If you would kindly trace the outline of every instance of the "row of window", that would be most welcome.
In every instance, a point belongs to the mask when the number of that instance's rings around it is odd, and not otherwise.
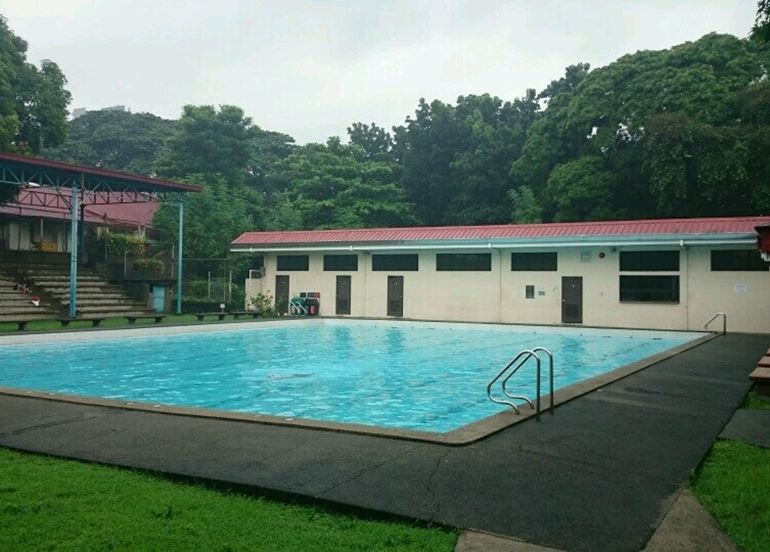
[[[635,251],[619,253],[619,268],[621,272],[678,272],[680,268],[680,251]],[[754,250],[712,250],[711,255],[711,271],[768,271],[768,266]],[[438,253],[436,257],[436,271],[491,271],[491,253]],[[558,271],[558,258],[556,252],[536,252],[534,253],[511,253],[511,271]],[[372,259],[372,271],[417,271],[419,267],[419,258],[417,254],[373,254]],[[323,256],[323,267],[325,271],[358,271],[358,254],[334,255]],[[309,255],[277,255],[277,271],[309,271]]]

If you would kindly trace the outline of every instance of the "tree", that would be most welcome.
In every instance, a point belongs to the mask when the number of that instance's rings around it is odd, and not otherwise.
[[[611,219],[613,217],[612,202],[613,191],[617,184],[612,173],[604,168],[604,162],[602,158],[591,156],[585,156],[559,165],[551,172],[546,187],[546,197],[556,208],[553,220],[560,221],[575,221]]]
[[[245,116],[241,108],[229,105],[222,105],[218,110],[212,105],[197,106],[185,105],[175,131],[169,138],[159,156],[156,167],[157,173],[170,178],[177,178],[193,174],[204,175],[217,174],[232,179],[242,179],[246,177],[248,164],[252,153],[250,139],[255,131],[251,119]]]
[[[5,18],[0,15],[0,151],[5,151],[36,154],[45,146],[55,146],[63,142],[66,136],[66,125],[67,107],[71,100],[71,94],[65,89],[66,79],[57,65],[49,60],[43,60],[39,69],[26,61],[27,43],[10,29]],[[15,197],[16,189],[6,185],[0,185],[0,203]]]
[[[752,29],[751,37],[765,43],[770,42],[770,0],[759,0],[758,2],[755,23]]]
[[[77,164],[82,164],[115,170],[148,175],[153,173],[159,152],[176,127],[176,122],[164,119],[148,113],[135,114],[121,111],[101,110],[88,112],[69,123],[69,136],[66,142],[59,147],[46,150],[45,156]]]
[[[284,213],[295,213],[285,219],[267,218],[273,228],[296,228],[299,217],[303,228],[333,228],[395,226],[415,223],[412,210],[396,180],[398,166],[395,162],[368,160],[366,151],[357,144],[343,145],[338,138],[330,138],[327,144],[310,144],[297,149],[275,167],[274,172],[284,181],[291,182],[291,187],[279,197],[279,204]]]
[[[512,205],[512,222],[519,224],[529,224],[542,222],[542,207],[529,186],[521,186],[520,188],[510,190],[508,194]]]

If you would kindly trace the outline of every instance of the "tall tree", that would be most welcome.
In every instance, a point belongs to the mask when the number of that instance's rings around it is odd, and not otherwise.
[[[101,110],[88,112],[69,123],[69,136],[66,142],[58,147],[45,150],[45,156],[69,162],[146,175],[153,174],[159,151],[176,127],[176,122],[164,119],[148,113],[135,114],[121,111]]]
[[[765,43],[770,42],[770,0],[759,0],[758,2],[755,23],[752,29],[752,37]]]
[[[26,60],[27,43],[10,29],[5,18],[0,15],[0,151],[6,151],[37,154],[45,146],[56,146],[66,139],[66,128],[67,107],[71,100],[71,94],[65,89],[66,79],[57,65],[49,60],[42,60],[40,70]],[[6,185],[0,185],[0,202],[6,201],[15,196],[16,190]]]

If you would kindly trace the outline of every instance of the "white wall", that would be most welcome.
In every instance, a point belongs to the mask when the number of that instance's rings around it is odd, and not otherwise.
[[[365,317],[385,317],[387,313],[387,276],[404,276],[404,318],[458,321],[478,321],[541,324],[561,324],[562,276],[583,277],[583,325],[590,326],[699,330],[715,312],[727,312],[729,331],[770,332],[770,272],[711,272],[709,247],[680,248],[680,270],[676,272],[638,272],[622,274],[680,275],[680,302],[674,303],[621,302],[619,298],[619,251],[609,247],[587,247],[558,249],[558,270],[551,272],[511,272],[510,250],[491,251],[492,270],[483,272],[456,272],[436,271],[436,250],[419,252],[419,271],[371,271],[371,254],[359,252],[359,270],[354,272],[323,272],[323,252],[310,252],[308,271],[276,271],[276,254],[265,253],[265,276],[260,282],[262,292],[275,297],[275,274],[289,275],[291,297],[305,291],[321,292],[320,315],[335,316],[336,275],[351,275],[351,315]],[[525,285],[535,285],[535,298],[525,299]]]

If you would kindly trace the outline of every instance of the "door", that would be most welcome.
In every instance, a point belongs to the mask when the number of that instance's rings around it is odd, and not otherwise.
[[[336,278],[336,315],[351,315],[351,276],[342,276],[338,275]]]
[[[582,277],[562,277],[562,323],[582,323]]]
[[[289,275],[276,275],[275,295],[275,300],[276,310],[278,314],[288,314],[289,296]]]
[[[390,316],[403,317],[403,276],[388,276],[387,289],[387,315]]]
[[[162,285],[153,285],[152,288],[153,310],[157,313],[161,313],[165,312],[165,297],[166,287]]]

